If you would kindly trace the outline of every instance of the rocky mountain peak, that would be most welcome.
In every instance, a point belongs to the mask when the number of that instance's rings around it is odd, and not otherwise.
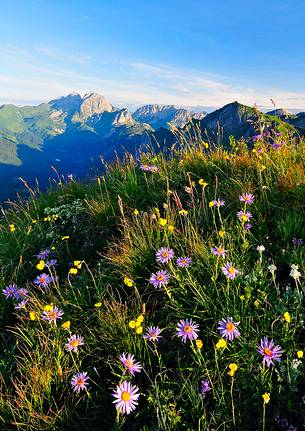
[[[97,93],[89,93],[84,95],[80,109],[80,114],[83,119],[87,118],[93,115],[94,114],[99,114],[103,112],[111,112],[115,109],[114,108],[105,98],[105,97]]]
[[[130,112],[125,108],[123,108],[116,114],[114,120],[113,119],[113,124],[114,126],[118,126],[125,125],[130,126],[134,125],[135,122]]]

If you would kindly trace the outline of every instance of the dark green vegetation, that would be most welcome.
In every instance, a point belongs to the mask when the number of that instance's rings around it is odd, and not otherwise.
[[[107,168],[106,175],[89,184],[71,182],[45,194],[35,195],[26,203],[14,204],[3,212],[0,234],[1,289],[11,283],[29,289],[29,300],[24,310],[14,311],[17,301],[0,296],[1,336],[0,357],[1,375],[0,426],[2,430],[177,430],[282,430],[275,422],[278,415],[300,430],[304,427],[305,358],[296,357],[304,348],[304,245],[293,245],[292,238],[305,238],[304,208],[305,198],[305,143],[283,134],[278,137],[273,132],[271,142],[286,142],[280,149],[270,146],[270,137],[256,141],[253,152],[243,141],[231,140],[230,152],[219,149],[210,151],[201,139],[185,140],[170,158],[150,153],[142,154],[142,162],[158,166],[159,173],[142,172],[132,156],[126,156],[125,163],[116,163]],[[129,379],[140,388],[139,406],[128,417],[116,413],[111,393],[122,379]],[[35,255],[48,247],[58,262],[55,273],[59,277],[44,290],[32,282],[41,271],[36,266],[39,261]],[[262,366],[262,357],[255,348],[264,335],[283,348],[282,361],[268,368]],[[203,343],[201,350],[192,342],[183,343],[175,336],[177,321],[190,317],[200,325],[199,337]],[[239,323],[240,337],[227,343],[227,348],[216,349],[219,340],[218,321],[228,317]],[[156,324],[163,329],[161,340],[155,347],[128,325],[140,315],[144,315],[143,328]],[[155,263],[155,252],[162,246],[168,246],[175,251],[175,257],[190,256],[193,262],[189,268],[178,268],[174,260],[166,266]],[[244,192],[254,193],[256,199],[250,207],[252,228],[247,232],[235,214],[245,206],[238,198]],[[144,368],[134,378],[126,373],[117,358],[124,352],[133,354]],[[76,371],[87,371],[90,378],[89,392],[73,393],[69,382]],[[156,289],[148,283],[149,276],[162,267],[171,276],[167,288]],[[40,319],[45,307],[53,303],[65,312],[55,326]],[[71,333],[83,335],[85,343],[77,354],[65,352],[64,346]],[[230,282],[221,271],[223,263],[230,262],[242,273]],[[211,254],[211,247],[223,245],[228,252],[225,260]],[[201,380],[208,380],[212,390],[203,398],[200,392]],[[289,275],[293,263],[303,276],[297,281]],[[75,260],[83,262],[75,275],[68,273]],[[217,198],[225,199],[225,206],[218,208],[208,203]],[[231,363],[239,366],[233,378],[227,374]],[[66,320],[71,322],[70,331],[61,327]],[[271,263],[277,266],[273,277],[268,267]],[[265,405],[262,396],[270,393],[270,402]],[[266,250],[260,253],[256,248],[263,244]],[[44,268],[44,272],[54,274],[54,269]]]

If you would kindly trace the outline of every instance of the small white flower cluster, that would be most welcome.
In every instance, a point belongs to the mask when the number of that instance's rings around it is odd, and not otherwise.
[[[294,280],[299,280],[299,279],[301,276],[301,274],[298,269],[298,265],[293,264],[292,266],[291,264],[291,268],[290,275],[293,279],[294,277]]]
[[[259,245],[257,248],[257,251],[261,254],[265,251],[265,247],[263,245]]]
[[[274,274],[277,269],[277,267],[273,264],[272,264],[268,266],[268,269],[271,274]]]

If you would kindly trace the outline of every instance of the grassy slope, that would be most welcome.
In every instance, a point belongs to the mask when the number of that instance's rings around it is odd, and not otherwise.
[[[102,430],[118,429],[137,430],[205,429],[234,430],[234,421],[239,430],[263,429],[263,392],[269,392],[272,400],[266,407],[266,430],[276,429],[274,416],[284,414],[293,425],[304,426],[302,396],[305,392],[303,362],[295,367],[296,351],[304,349],[304,283],[296,285],[289,274],[291,264],[297,264],[304,275],[304,247],[291,245],[292,237],[305,238],[304,210],[305,194],[305,144],[291,142],[277,151],[250,152],[237,143],[231,156],[219,149],[211,153],[202,146],[189,146],[166,161],[162,155],[143,155],[144,159],[159,167],[159,174],[143,173],[131,157],[110,167],[106,176],[91,184],[71,183],[35,198],[25,205],[14,205],[3,214],[0,234],[1,283],[3,288],[11,282],[30,289],[30,299],[25,311],[15,313],[13,300],[1,297],[1,411],[2,429],[39,430]],[[130,379],[141,388],[138,410],[127,417],[117,416],[110,393],[125,375],[117,357],[124,352],[133,353],[146,370]],[[155,251],[162,246],[171,246],[177,256],[190,256],[194,263],[187,269],[180,269],[172,262],[166,268],[171,278],[167,289],[153,289],[146,280],[160,267],[155,260]],[[60,326],[55,327],[40,319],[45,304],[55,303],[65,314],[62,321],[71,320],[71,333],[83,335],[86,343],[77,354],[69,354],[62,349],[70,333]],[[54,247],[54,255],[58,260],[56,271],[59,278],[47,290],[40,290],[31,282],[38,275],[36,254],[45,247]],[[263,369],[256,345],[263,336],[272,337],[284,350],[282,361],[274,367]],[[175,335],[176,324],[182,318],[193,318],[200,326],[201,351],[190,343],[183,344]],[[226,349],[217,350],[215,346],[219,338],[218,321],[229,316],[240,323],[241,337],[229,343]],[[164,329],[162,340],[155,349],[129,326],[129,322],[144,313],[144,326],[157,325]],[[246,234],[235,214],[242,207],[238,197],[245,191],[254,192],[256,199],[251,208],[253,229]],[[228,251],[226,261],[232,261],[243,274],[229,283],[221,271],[222,262],[211,254],[210,246],[223,244]],[[88,372],[91,379],[89,393],[73,394],[70,387],[71,377],[79,370]],[[200,394],[200,381],[208,379],[213,389],[203,400]],[[77,275],[67,275],[73,260],[85,260]],[[209,207],[209,202],[216,197],[224,198],[226,205],[219,210]],[[239,365],[233,380],[227,374],[230,362]],[[266,267],[274,262],[278,269],[274,280]],[[127,275],[135,282],[132,287],[126,286],[123,281]],[[283,315],[287,310],[291,315],[291,324],[285,323]],[[261,243],[266,249],[261,258],[256,248]],[[209,184],[204,188],[197,183],[202,178]],[[36,320],[31,320],[28,312],[35,312]],[[9,225],[13,223],[17,230],[10,232]],[[220,238],[220,230],[225,230],[225,238]],[[160,217],[168,221],[161,227]],[[182,208],[188,212],[184,215],[179,213]]]

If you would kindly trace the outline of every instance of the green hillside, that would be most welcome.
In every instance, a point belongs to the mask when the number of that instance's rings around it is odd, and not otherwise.
[[[244,430],[279,430],[278,421],[284,418],[290,426],[304,429],[305,360],[304,331],[305,142],[272,131],[272,136],[257,138],[252,151],[243,142],[231,139],[231,150],[219,148],[211,151],[203,140],[190,141],[167,158],[162,154],[146,153],[141,156],[142,166],[130,156],[107,167],[106,174],[87,184],[70,181],[41,196],[32,190],[32,198],[27,203],[15,203],[3,211],[0,233],[1,286],[1,369],[0,428],[22,430]],[[117,394],[119,411],[115,409],[113,391]],[[150,327],[160,327],[160,339],[154,331]]]

